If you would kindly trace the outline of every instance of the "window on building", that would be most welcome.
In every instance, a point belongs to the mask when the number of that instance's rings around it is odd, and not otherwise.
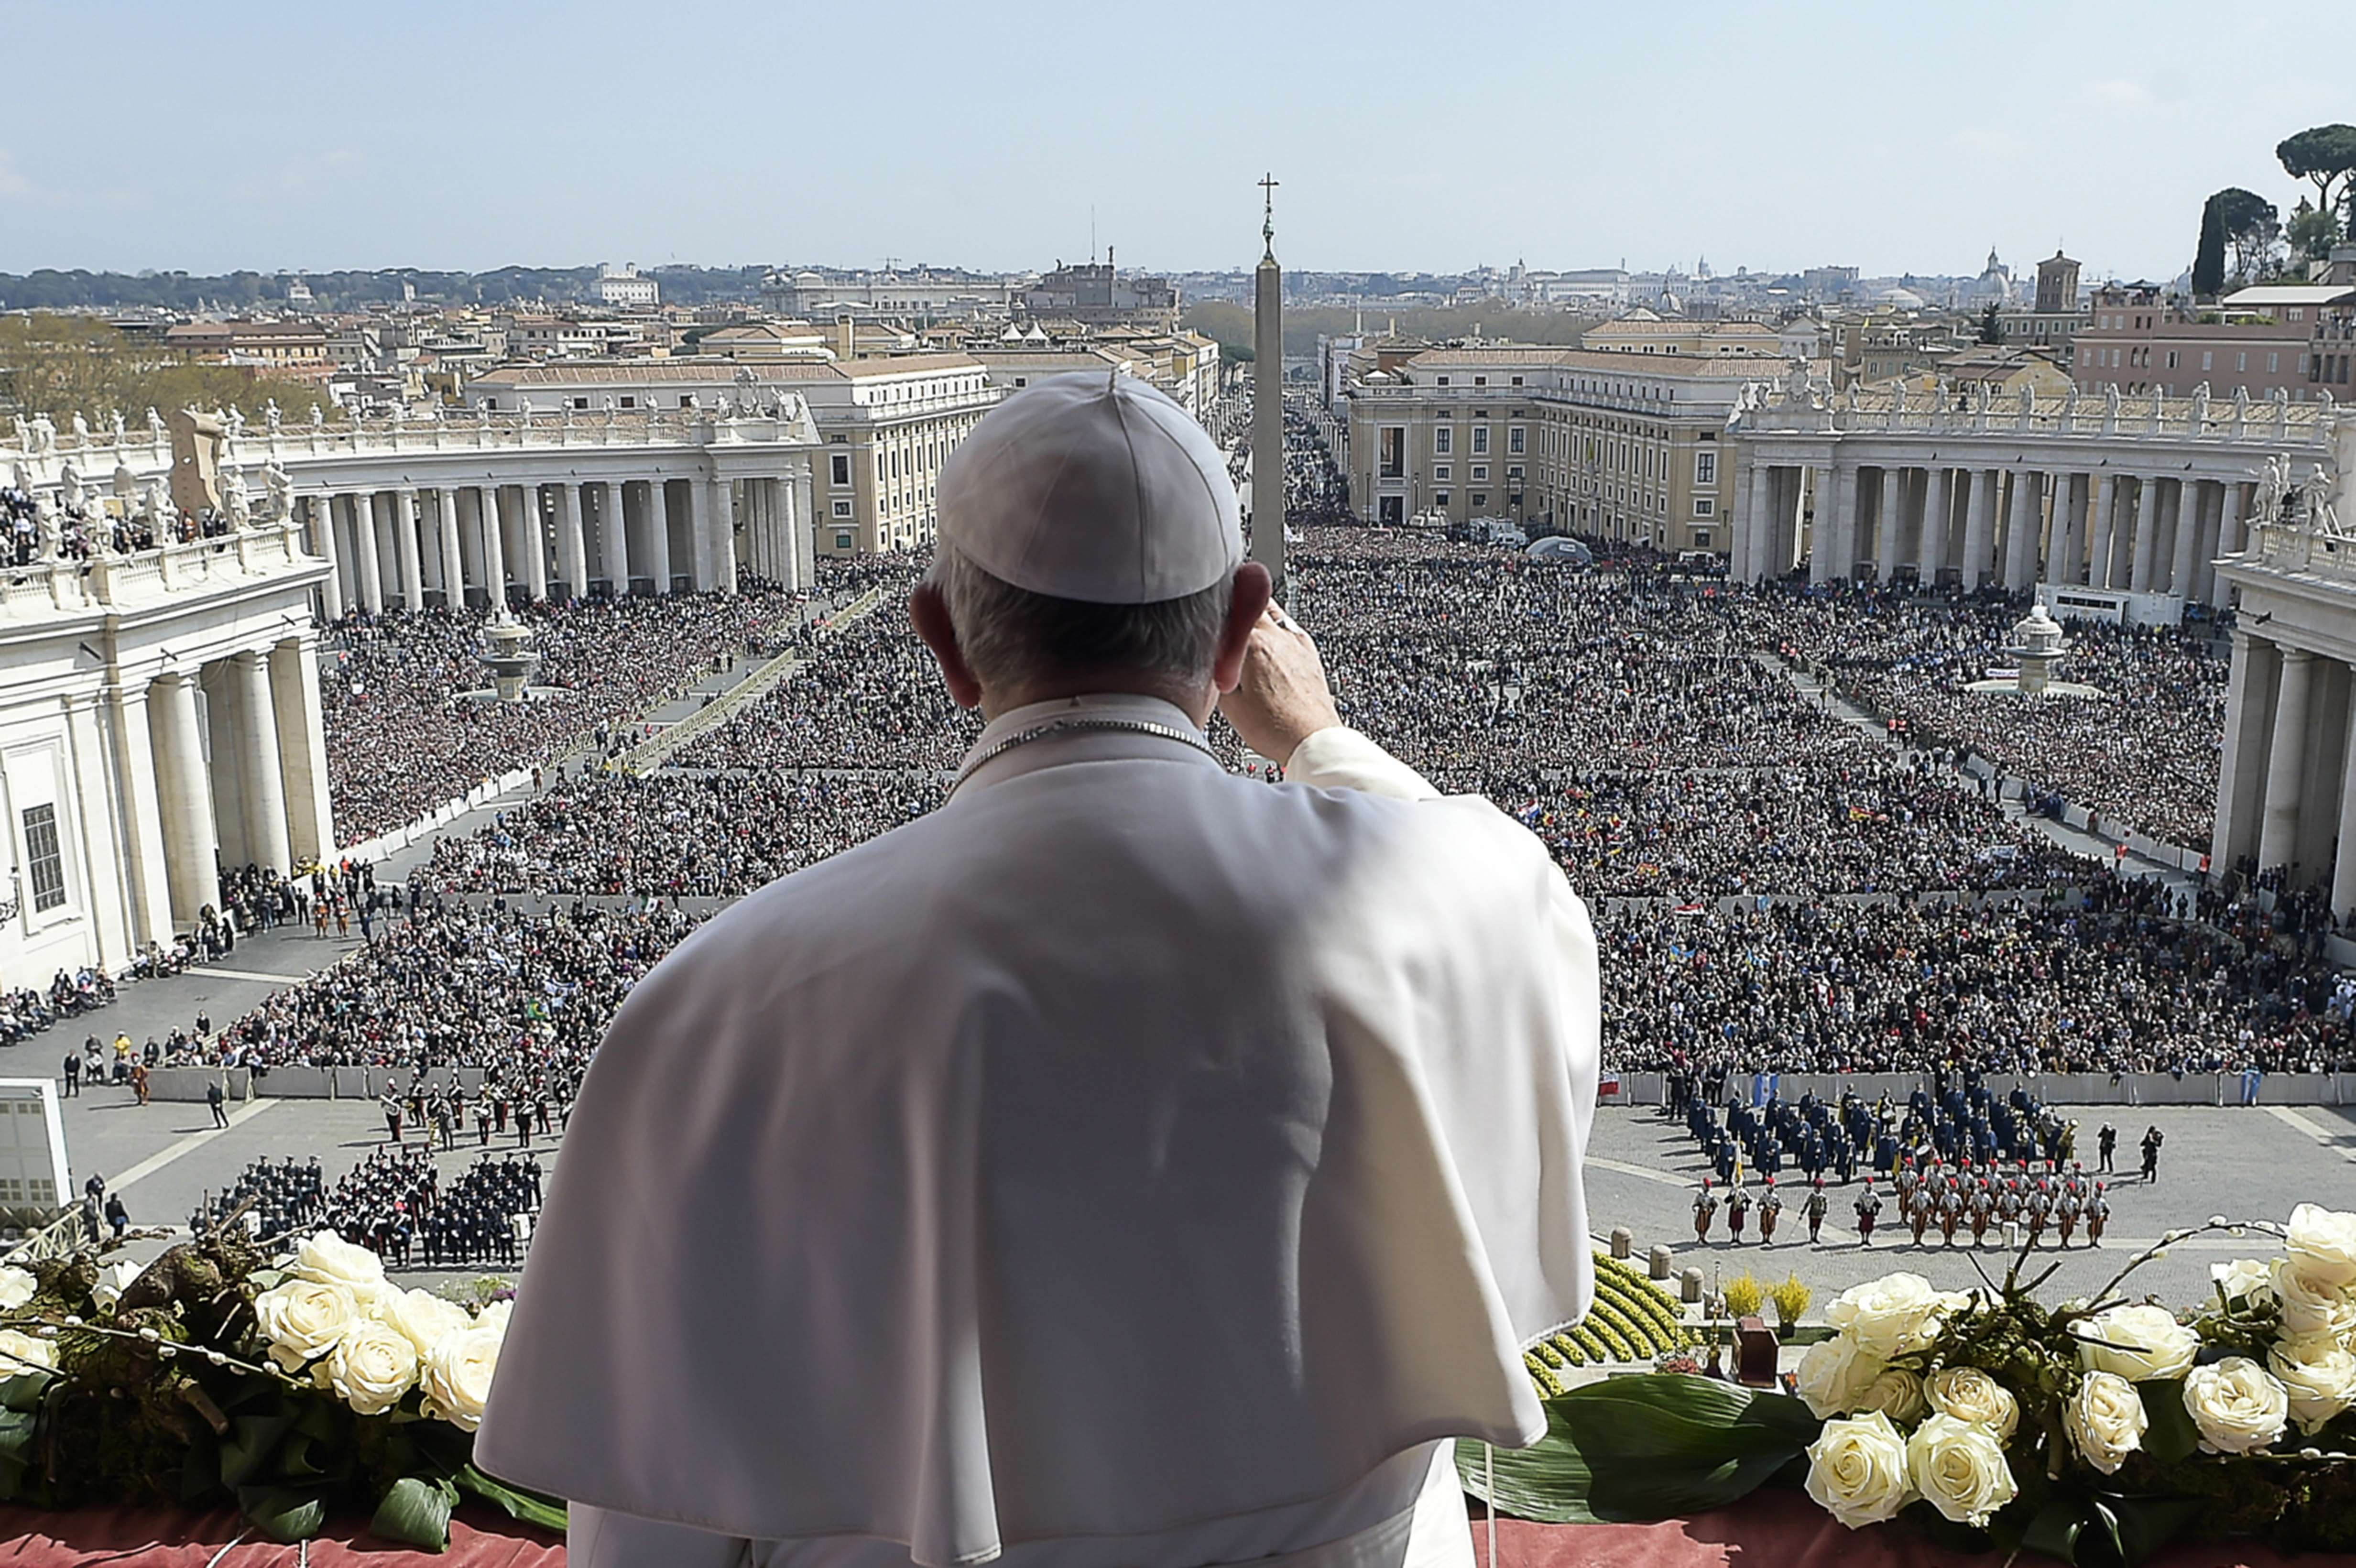
[[[1523,479],[1525,475],[1525,471],[1522,465],[1510,465],[1506,470],[1506,477],[1509,482],[1517,482]]]
[[[1452,464],[1436,464],[1433,471],[1433,478],[1437,481],[1450,481],[1452,477]]]
[[[1490,427],[1484,424],[1472,426],[1472,451],[1476,454],[1486,454],[1490,449]]]
[[[1708,549],[1711,547],[1711,532],[1707,529],[1697,529],[1694,534],[1695,549]]]
[[[624,409],[634,409],[637,405],[636,396],[625,395],[619,399],[619,406]]]
[[[1713,517],[1714,513],[1714,498],[1697,496],[1694,501],[1694,515],[1698,517]]]
[[[1472,468],[1470,476],[1472,481],[1486,481],[1489,476],[1489,464],[1474,464]]]
[[[37,912],[57,908],[66,901],[63,863],[54,804],[46,804],[27,808],[22,814],[25,847],[34,909]]]
[[[1452,453],[1452,426],[1436,426],[1433,432],[1433,452],[1440,456]]]
[[[1511,378],[1511,385],[1516,387],[1524,386],[1524,377],[1516,375]]]
[[[2241,351],[2236,356],[2237,361],[2235,368],[2237,372],[2246,372],[2248,366],[2248,356],[2246,351]]]
[[[831,477],[833,485],[847,485],[851,483],[849,454],[836,453],[831,458]]]
[[[1442,490],[1434,493],[1434,505],[1439,507],[1447,507],[1451,503],[1451,495],[1449,491]]]
[[[1474,387],[1483,387],[1487,385],[1487,377],[1476,375],[1473,379]]]
[[[841,550],[850,550],[852,547],[852,536],[850,532],[839,531],[835,537],[836,548]]]
[[[2272,373],[2278,373],[2278,353],[2269,353],[2267,357],[2267,372]]]
[[[684,394],[680,396],[679,405],[680,409],[690,409],[695,407],[695,401],[692,394]]]
[[[1695,453],[1694,472],[1694,483],[1698,485],[1714,485],[1716,482],[1717,453],[1709,451],[1703,451]]]
[[[1436,377],[1436,385],[1444,387],[1451,385],[1451,377],[1444,375]]]
[[[1526,451],[1526,430],[1525,426],[1516,425],[1509,427],[1508,434],[1508,453],[1517,455],[1524,454]]]
[[[2171,349],[2167,351],[2166,361],[2166,368],[2171,369],[2179,368],[2179,351]]]
[[[849,517],[852,516],[852,502],[848,499],[837,499],[832,502],[832,515],[838,517]]]
[[[572,406],[576,410],[584,411],[590,408],[590,400],[585,396],[576,396],[572,400]]]
[[[1473,493],[1470,498],[1470,504],[1474,508],[1484,508],[1488,503],[1488,496],[1484,493]]]
[[[2201,369],[2205,372],[2212,369],[2213,353],[2210,351],[2202,351]]]

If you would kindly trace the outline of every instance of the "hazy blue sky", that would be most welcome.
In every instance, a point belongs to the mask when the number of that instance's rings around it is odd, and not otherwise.
[[[2271,153],[2280,137],[2313,123],[2356,119],[2356,5],[2134,3],[1537,5],[1417,4],[803,5],[645,0],[623,4],[0,3],[0,268],[311,269],[412,265],[932,261],[1011,268],[1084,256],[1094,224],[1126,265],[1209,269],[1256,260],[1259,173],[1278,173],[1280,256],[1294,267],[1449,270],[1523,259],[1538,267],[1854,263],[1869,271],[1975,272],[1991,241],[2018,265],[2062,243],[2096,274],[2170,276],[2189,262],[2204,195],[2240,183],[2288,208],[2298,193]]]

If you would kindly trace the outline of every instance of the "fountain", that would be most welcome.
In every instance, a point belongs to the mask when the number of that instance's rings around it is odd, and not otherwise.
[[[501,702],[528,701],[527,683],[541,656],[524,646],[530,635],[530,630],[503,611],[483,629],[479,659],[493,677],[495,699]]]
[[[2017,695],[2033,697],[2092,697],[2103,695],[2095,687],[2054,679],[2051,673],[2070,645],[2061,624],[2054,621],[2040,600],[2011,629],[2011,642],[1999,651],[2016,662],[2013,674],[1971,682],[1965,689],[1976,694]]]

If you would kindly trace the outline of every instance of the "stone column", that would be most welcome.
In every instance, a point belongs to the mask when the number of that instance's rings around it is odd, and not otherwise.
[[[1736,532],[1735,560],[1731,564],[1734,579],[1754,583],[1766,578],[1773,531],[1772,466],[1754,458],[1751,465],[1746,512]]]
[[[115,758],[123,785],[124,872],[134,942],[168,942],[174,932],[156,747],[150,722],[150,686],[116,687],[110,690]]]
[[[309,503],[314,551],[332,568],[321,588],[327,620],[338,619],[349,609],[353,596],[348,565],[337,547],[332,494],[325,493],[311,496]]]
[[[2083,571],[2086,543],[2086,516],[2090,478],[2084,474],[2059,473],[2053,475],[2055,518],[2053,528],[2055,558],[2045,570],[2048,581],[2072,585],[2083,581]]]
[[[1953,470],[1943,466],[1928,471],[1917,577],[1923,587],[1933,587],[1945,565],[1949,528],[1952,517]]]
[[[1897,467],[1885,465],[1880,470],[1879,492],[1879,514],[1877,519],[1876,575],[1881,584],[1889,584],[1894,576],[1900,549],[1901,508],[1903,487],[1901,484],[1902,471]]]
[[[1977,591],[1987,580],[1993,558],[1998,470],[1982,469],[1970,473],[1971,492],[1966,517],[1963,560],[1961,563],[1961,583],[1965,592]]]
[[[2267,757],[2264,810],[2259,840],[2259,864],[2261,870],[2284,863],[2295,855],[2306,755],[2308,698],[2315,656],[2307,650],[2286,646],[2282,652],[2282,669],[2272,738]]]
[[[714,565],[705,483],[702,479],[691,479],[681,484],[677,493],[665,486],[667,509],[669,496],[676,494],[680,497],[680,508],[689,553],[689,578],[694,592],[709,592],[713,584]]]
[[[2184,594],[2188,603],[2206,602],[2210,593],[2220,525],[2221,486],[2211,480],[2186,480],[2196,520],[2194,553],[2190,579],[2176,585],[2176,592]]]
[[[2274,688],[2278,649],[2267,640],[2238,627],[2233,631],[2217,801],[2212,820],[2211,874],[2221,875],[2257,848],[2259,818],[2264,795],[2266,723]]]
[[[291,869],[288,814],[283,791],[283,776],[270,670],[264,653],[246,650],[230,658],[237,733],[241,752],[241,803],[248,859],[282,875]]]
[[[423,608],[423,549],[420,537],[416,493],[409,488],[394,492],[394,517],[395,549],[404,608],[412,613]]]
[[[557,555],[560,572],[567,590],[568,597],[575,601],[586,598],[588,592],[588,571],[581,508],[580,485],[567,480],[554,486],[557,509]]]
[[[2199,481],[2181,479],[2176,482],[2173,548],[2166,592],[2190,598],[2195,575],[2198,546],[2201,530],[2202,509]]]
[[[488,605],[495,614],[505,612],[508,606],[507,572],[503,510],[499,486],[487,483],[478,488],[481,542]]]
[[[787,488],[787,523],[796,574],[792,586],[806,590],[815,585],[818,515],[815,510],[813,465],[807,457],[795,462],[792,478]]]
[[[2241,554],[2246,548],[2245,528],[2243,511],[2243,485],[2238,482],[2227,482],[2222,487],[2218,553],[2221,557]],[[2213,608],[2222,609],[2230,607],[2233,585],[2221,573],[2215,573],[2212,569],[2210,601]]]
[[[444,580],[442,585],[446,606],[453,610],[463,610],[466,601],[465,562],[459,530],[458,498],[455,492],[447,488],[435,489],[439,562]]]
[[[668,485],[664,480],[659,478],[648,481],[647,532],[649,547],[648,574],[652,578],[656,595],[667,595],[672,591],[672,566],[670,556]]]
[[[1837,575],[1836,552],[1833,543],[1837,525],[1836,521],[1835,470],[1829,464],[1809,468],[1814,517],[1809,544],[1810,582],[1821,584],[1829,581]]]
[[[2038,575],[2042,513],[2041,472],[2024,468],[2013,471],[2010,517],[2007,530],[2004,585],[2008,592],[2019,592],[2032,586]]]
[[[2348,920],[2351,908],[2356,906],[2356,688],[2351,688],[2347,742],[2341,773],[2337,846],[2332,880],[2331,912],[2338,920]]]
[[[209,778],[205,765],[196,698],[198,681],[191,672],[159,676],[149,690],[149,705],[159,797],[163,806],[165,852],[171,912],[176,927],[194,924],[205,905],[220,906],[216,846]]]
[[[284,639],[273,645],[269,656],[269,675],[289,849],[297,863],[330,861],[337,847],[334,830],[316,642],[308,635]]]
[[[712,588],[720,592],[736,592],[738,571],[734,500],[731,481],[715,478],[708,483],[705,522],[710,540]]]
[[[541,486],[536,483],[519,485],[519,548],[523,553],[522,570],[525,584],[533,603],[546,602],[550,583],[549,568],[549,529]]]
[[[594,485],[598,494],[597,511],[601,562],[609,582],[609,593],[616,599],[628,596],[630,570],[620,485],[610,482],[598,482]]]
[[[2105,470],[2099,477],[2094,498],[2091,549],[2087,581],[2090,587],[2108,590],[2113,584],[2112,566],[2115,553],[2115,515],[2117,509],[2116,475]]]
[[[380,563],[377,548],[376,497],[372,492],[361,492],[351,496],[354,552],[358,568],[359,597],[361,604],[371,615],[382,613],[384,606]]]
[[[2147,475],[2138,478],[2134,526],[2135,530],[2128,588],[2132,593],[2152,592],[2158,541],[2159,479]]]

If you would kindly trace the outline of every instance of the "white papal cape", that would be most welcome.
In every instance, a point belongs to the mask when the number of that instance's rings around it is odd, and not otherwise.
[[[1443,796],[1355,731],[1334,729],[1304,741],[1280,787],[1229,774],[1194,747],[1154,735],[1087,730],[1014,747],[980,765],[941,810],[754,893],[704,927],[639,985],[616,1019],[574,1109],[476,1449],[484,1469],[595,1509],[772,1543],[774,1562],[1016,1563],[1222,1563],[1290,1550],[1363,1525],[1333,1510],[1373,1487],[1412,1504],[1436,1439],[1463,1435],[1518,1446],[1546,1429],[1521,1350],[1584,1313],[1593,1286],[1580,1168],[1599,1071],[1595,941],[1586,911],[1536,837],[1480,798]],[[1192,729],[1179,709],[1144,698],[1088,698],[1001,715],[983,742],[1066,711]]]

